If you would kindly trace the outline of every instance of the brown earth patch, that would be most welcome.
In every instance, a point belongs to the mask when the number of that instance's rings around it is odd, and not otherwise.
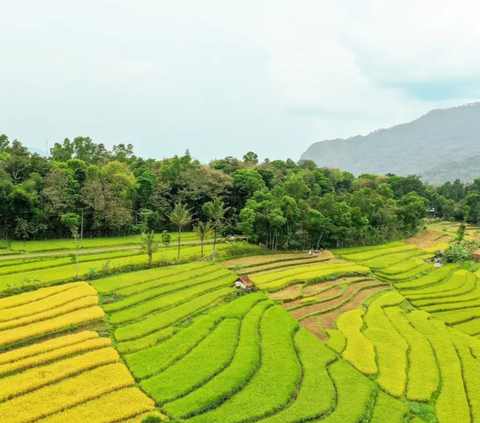
[[[312,296],[325,289],[332,286],[347,283],[353,283],[361,280],[365,280],[365,277],[344,277],[336,280],[331,280],[325,281],[310,285],[305,286],[303,290],[303,296]]]
[[[339,306],[349,297],[357,290],[374,284],[378,284],[378,281],[372,280],[363,281],[349,285],[342,296],[337,298],[333,299],[317,304],[307,305],[304,307],[297,309],[291,311],[292,316],[296,318],[296,319],[300,319],[305,316],[312,313],[320,312],[323,310],[327,310]]]
[[[322,262],[326,262],[335,256],[330,257],[327,255],[320,257],[304,257],[300,259],[288,260],[277,262],[264,264],[256,266],[252,266],[241,269],[238,273],[243,274],[249,273],[247,274],[257,273],[268,270],[272,270],[301,265],[317,264]]]
[[[378,286],[364,289],[357,294],[352,300],[338,308],[329,312],[322,314],[320,317],[321,322],[324,329],[335,329],[335,322],[338,317],[342,314],[348,311],[358,308],[358,306],[370,296],[376,292],[390,288],[387,286]]]
[[[297,259],[303,258],[307,258],[309,256],[306,254],[300,254],[273,254],[253,256],[246,257],[225,261],[222,263],[225,267],[230,268],[238,266],[242,267],[270,263],[277,261]]]
[[[296,284],[291,286],[290,286],[277,292],[271,293],[268,294],[269,298],[273,300],[284,300],[297,298],[300,294],[300,289],[302,285],[303,284]]]
[[[320,326],[321,322],[319,318],[319,316],[313,316],[311,317],[306,319],[300,322],[300,324],[318,338],[322,340],[326,342],[327,338],[325,334],[322,330]]]
[[[312,297],[312,299],[315,298],[318,300],[327,300],[335,297],[342,293],[343,287],[336,285],[329,288],[325,291]],[[302,302],[302,298],[294,301],[283,303],[282,306],[287,309],[297,306],[305,305],[306,307],[310,302]],[[304,299],[309,297],[304,296],[303,300]]]
[[[311,266],[322,264],[322,261],[310,261],[306,263],[290,264],[290,262],[285,262],[285,265],[278,268],[275,268],[258,272],[255,273],[255,276],[259,276],[276,272],[280,272],[286,270],[294,268],[302,269]],[[339,259],[333,259],[331,260],[323,261],[324,264],[337,264],[348,263],[347,261]],[[248,268],[243,270],[250,270]]]
[[[446,240],[445,241],[441,241],[442,237],[451,240],[451,237],[447,235],[439,236],[438,232],[433,232],[426,230],[424,230],[414,237],[408,238],[405,241],[406,244],[415,245],[421,248],[427,248],[432,247],[440,242],[450,242]]]

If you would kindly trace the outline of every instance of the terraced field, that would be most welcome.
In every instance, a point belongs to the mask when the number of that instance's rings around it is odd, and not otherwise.
[[[162,273],[149,271],[137,272],[138,277],[117,276],[92,282],[106,300],[113,298],[118,301],[104,304],[110,322],[115,328],[115,338],[127,365],[143,390],[154,399],[164,413],[174,419],[192,422],[232,422],[255,421],[282,422],[307,421],[354,422],[374,413],[378,421],[384,421],[387,411],[385,403],[394,404],[399,422],[410,412],[405,405],[379,392],[377,386],[348,364],[304,329],[284,310],[260,292],[236,298],[230,285],[238,277],[223,266],[203,263],[166,267]],[[352,401],[353,391],[358,393],[356,400]]]
[[[27,240],[25,243],[25,250],[30,253],[35,252],[43,252],[63,250],[74,250],[75,248],[74,244],[71,239],[54,239],[50,240]],[[128,235],[130,236],[118,237],[88,238],[84,238],[82,242],[83,248],[102,248],[135,245],[139,243],[139,235]],[[11,250],[10,252],[22,252],[24,249],[24,245],[23,241],[13,241],[10,246]],[[182,241],[191,241],[198,240],[198,236],[193,232],[182,232]],[[178,240],[178,232],[170,233],[172,243]],[[7,246],[6,242],[0,240],[0,248],[6,248]]]
[[[77,272],[74,256],[69,255],[65,257],[41,257],[20,259],[4,260],[0,261],[0,293],[30,286],[38,287],[75,279]],[[147,265],[148,259],[146,255],[137,250],[123,250],[81,256],[78,272],[79,278],[83,279],[92,274],[96,276],[117,270],[130,270]],[[153,254],[153,263],[171,262],[177,259],[177,246],[173,246],[166,248],[160,248],[158,252]],[[191,260],[200,258],[201,252],[201,247],[197,245],[184,245],[181,250],[180,260]],[[228,246],[219,243],[217,247],[218,252],[222,252]]]
[[[141,421],[146,415],[157,414],[154,402],[135,386],[135,382],[125,365],[120,362],[119,354],[112,346],[109,338],[99,337],[97,330],[105,327],[103,310],[98,306],[98,298],[94,289],[86,283],[72,283],[0,299],[0,422],[10,423],[31,422],[83,422],[126,421],[130,419]]]
[[[421,404],[425,414],[435,414],[439,422],[461,422],[478,421],[480,411],[478,399],[478,381],[480,341],[447,326],[424,311],[413,309],[399,293],[392,291],[376,297],[366,308],[349,311],[337,319],[337,330],[330,332],[330,339],[326,342],[362,373],[371,376],[383,391],[398,399],[403,399]]]
[[[50,272],[53,276],[22,294],[12,285],[0,301],[0,422],[91,422],[96,423],[139,422],[151,415],[174,422],[211,423],[275,422],[382,423],[421,423],[480,422],[480,338],[480,288],[477,276],[452,264],[437,268],[427,261],[446,239],[424,234],[419,241],[333,251],[314,256],[303,254],[269,254],[231,259],[217,264],[205,260],[107,275],[85,282],[68,282],[73,264],[66,265],[61,258],[44,259],[36,271],[22,266],[39,266],[43,260],[0,264],[0,279],[32,272]],[[242,295],[233,285],[239,275],[249,275],[259,291]],[[124,259],[120,251],[111,261]]]

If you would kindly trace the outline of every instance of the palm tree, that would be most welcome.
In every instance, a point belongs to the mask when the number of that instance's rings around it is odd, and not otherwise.
[[[195,226],[194,230],[199,237],[201,241],[201,257],[205,256],[204,255],[204,242],[208,237],[212,231],[211,221],[210,223],[209,221],[205,222],[199,221],[197,225],[198,226]]]
[[[181,239],[181,231],[186,225],[190,224],[192,220],[192,216],[189,210],[180,202],[175,205],[173,212],[168,216],[170,218],[171,222],[178,226],[178,252],[177,261],[180,257]]]
[[[205,203],[203,207],[203,210],[207,216],[211,219],[213,223],[214,235],[213,250],[212,255],[213,253],[213,259],[215,259],[215,253],[217,238],[217,233],[220,229],[223,219],[227,209],[222,201],[217,197],[213,201]]]
[[[148,267],[151,268],[152,263],[153,255],[158,249],[159,248],[159,244],[154,238],[154,231],[153,231],[145,233],[143,231],[142,233],[141,248],[143,252],[146,252],[148,256]]]

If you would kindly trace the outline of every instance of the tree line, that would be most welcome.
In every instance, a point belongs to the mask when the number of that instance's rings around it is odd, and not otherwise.
[[[58,238],[70,236],[75,222],[84,237],[111,236],[178,230],[179,226],[175,219],[175,208],[181,205],[188,215],[179,231],[195,228],[198,233],[214,231],[214,237],[240,234],[271,249],[299,249],[371,244],[402,238],[416,232],[427,215],[448,219],[480,223],[480,178],[469,184],[463,184],[459,180],[436,187],[422,182],[417,175],[406,176],[365,174],[357,176],[335,168],[318,168],[312,160],[265,160],[260,163],[255,152],[249,152],[240,159],[228,157],[203,164],[191,157],[188,151],[183,155],[159,160],[136,157],[133,145],[118,144],[110,150],[88,137],[78,137],[55,144],[46,157],[31,152],[18,140],[10,141],[6,135],[0,135],[0,235],[4,240]]]

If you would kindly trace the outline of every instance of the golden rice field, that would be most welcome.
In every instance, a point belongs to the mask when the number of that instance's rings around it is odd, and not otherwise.
[[[436,269],[428,260],[451,240],[434,230],[409,240],[378,246],[334,250],[314,256],[300,253],[247,255],[229,258],[225,246],[217,263],[193,255],[179,264],[172,258],[151,269],[135,267],[97,274],[94,278],[74,280],[73,265],[45,257],[25,256],[22,262],[0,262],[0,288],[5,287],[0,302],[0,423],[94,422],[103,423],[158,421],[205,423],[284,422],[371,423],[435,423],[480,422],[480,275],[450,264]],[[256,290],[245,294],[233,286],[241,274],[255,282]],[[41,283],[12,283],[28,271],[39,276]],[[112,251],[110,256],[111,262],[126,259]],[[185,246],[185,254],[193,253],[195,246]]]

